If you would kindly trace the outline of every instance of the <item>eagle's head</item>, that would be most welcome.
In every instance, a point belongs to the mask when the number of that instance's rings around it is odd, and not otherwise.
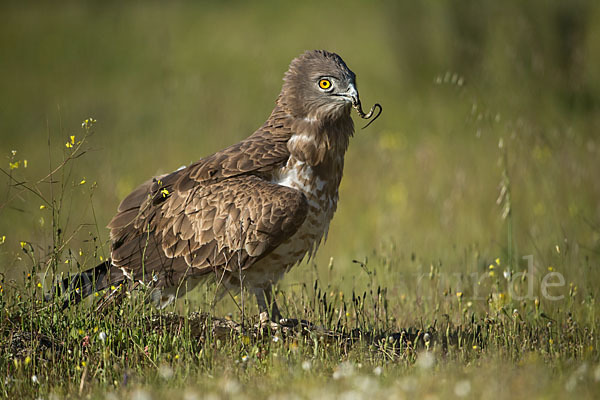
[[[304,53],[292,61],[284,77],[284,83],[278,101],[293,117],[309,120],[335,120],[344,116],[349,116],[352,105],[359,102],[358,92],[356,88],[356,76],[347,66],[339,55],[323,50],[312,50]]]

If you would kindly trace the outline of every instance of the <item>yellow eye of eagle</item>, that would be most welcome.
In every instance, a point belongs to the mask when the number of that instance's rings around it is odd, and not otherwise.
[[[331,81],[327,79],[321,79],[319,82],[319,87],[322,89],[326,90],[330,88],[331,88]]]

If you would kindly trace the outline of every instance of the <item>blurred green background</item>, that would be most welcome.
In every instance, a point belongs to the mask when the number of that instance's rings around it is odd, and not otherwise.
[[[153,175],[168,172],[219,150],[251,134],[266,119],[279,92],[282,77],[291,59],[307,49],[323,48],[339,53],[358,77],[359,90],[365,109],[377,101],[383,105],[383,116],[364,131],[358,129],[348,152],[338,211],[316,260],[322,272],[333,256],[336,265],[328,280],[346,276],[364,278],[364,272],[350,260],[382,257],[393,262],[398,272],[444,263],[450,271],[463,271],[474,253],[484,269],[487,260],[508,257],[508,220],[514,227],[515,258],[533,253],[538,269],[552,265],[567,274],[567,280],[595,287],[599,277],[588,272],[597,269],[600,250],[600,66],[600,3],[593,1],[347,1],[325,2],[4,2],[1,7],[0,42],[0,140],[1,168],[19,181],[34,182],[47,174],[64,156],[69,136],[82,137],[81,121],[90,116],[97,120],[86,154],[75,161],[69,175],[55,177],[65,184],[61,219],[65,237],[77,232],[68,247],[89,255],[80,259],[87,267],[97,262],[90,237],[100,235],[101,253],[106,255],[108,232],[104,229],[122,198],[135,186]],[[10,276],[27,263],[18,243],[31,242],[42,260],[52,239],[50,211],[34,195],[10,185],[8,176],[0,175],[0,237],[7,237],[0,247],[0,271]],[[512,216],[503,220],[503,205],[496,203],[505,171],[510,179]],[[306,280],[306,267],[294,270],[283,285]],[[38,185],[45,196],[50,196],[50,184]],[[20,168],[10,170],[9,163],[21,160]]]

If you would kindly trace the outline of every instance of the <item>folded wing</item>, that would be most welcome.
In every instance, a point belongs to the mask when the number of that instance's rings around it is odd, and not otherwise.
[[[209,273],[213,271],[245,269],[269,253],[285,240],[293,235],[304,221],[308,210],[307,200],[301,192],[269,182],[257,175],[241,175],[211,183],[198,184],[185,191],[176,189],[182,179],[189,179],[183,170],[145,183],[124,199],[119,208],[119,212],[109,224],[113,241],[112,256],[113,265],[124,268],[137,279],[148,280],[153,277],[159,286],[174,284],[184,277]]]

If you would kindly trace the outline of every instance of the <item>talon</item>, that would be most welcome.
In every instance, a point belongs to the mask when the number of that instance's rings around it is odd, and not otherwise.
[[[296,319],[281,318],[278,323],[282,326],[287,327],[294,327],[298,325],[299,323],[300,322]]]

